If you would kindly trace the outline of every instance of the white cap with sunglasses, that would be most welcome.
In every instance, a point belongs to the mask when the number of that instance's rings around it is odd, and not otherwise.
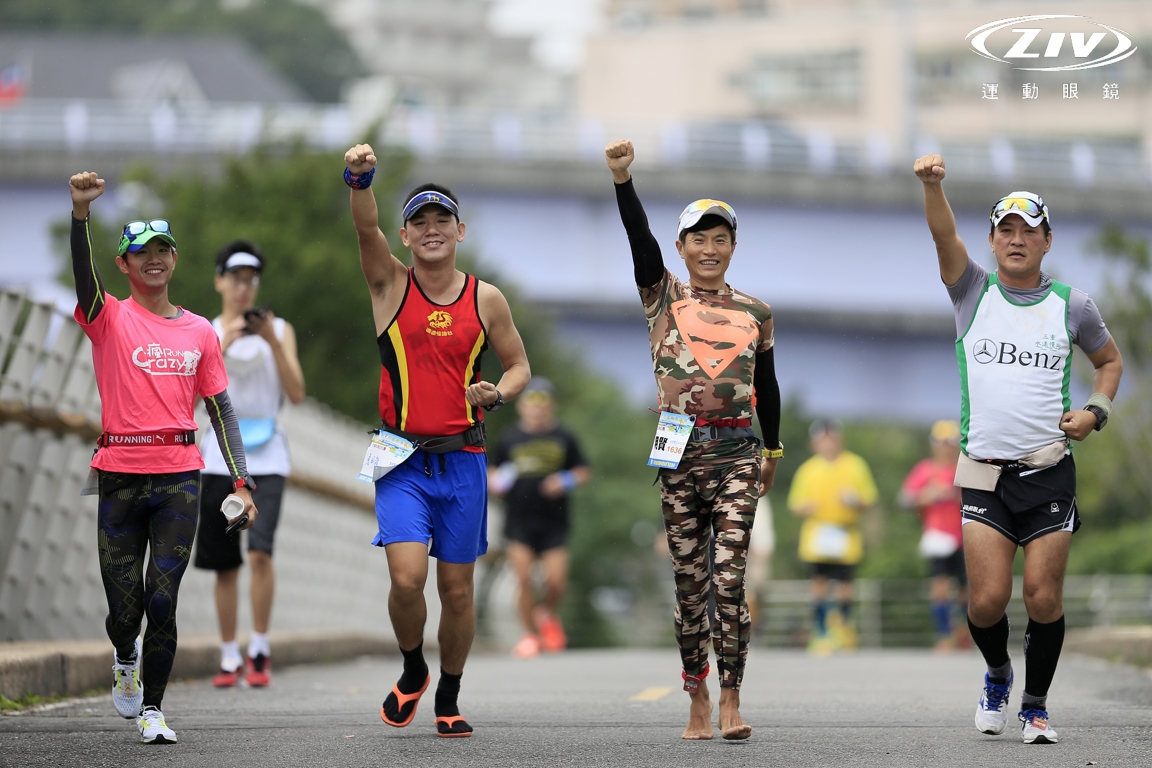
[[[703,218],[708,215],[716,215],[725,221],[735,233],[737,226],[737,217],[731,206],[724,202],[712,199],[700,199],[689,204],[682,212],[679,217],[677,233],[678,238],[683,235],[685,231],[693,227]]]
[[[1050,222],[1048,209],[1041,196],[1025,191],[1016,191],[998,201],[990,213],[990,219],[993,227],[997,226],[1003,219],[1010,215],[1019,215],[1031,227],[1040,226],[1042,222]]]

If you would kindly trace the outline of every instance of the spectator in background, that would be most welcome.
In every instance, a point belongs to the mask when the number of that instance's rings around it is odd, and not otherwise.
[[[517,658],[531,658],[543,651],[557,652],[566,648],[567,638],[556,612],[567,585],[569,558],[566,542],[569,525],[568,502],[571,492],[590,478],[591,474],[574,436],[556,422],[553,385],[546,379],[538,376],[532,378],[516,405],[520,419],[517,425],[505,431],[499,440],[489,472],[489,491],[506,497],[505,553],[518,582],[518,614],[526,633],[512,650]],[[537,598],[534,582],[534,566],[538,561],[543,569],[544,587],[542,599]]]
[[[253,629],[247,649],[247,665],[237,643],[238,586],[239,570],[243,563],[239,532],[227,533],[227,520],[216,512],[231,489],[226,462],[214,438],[207,437],[201,442],[204,464],[199,523],[196,539],[195,567],[216,572],[215,600],[221,635],[221,665],[212,683],[217,687],[235,687],[242,678],[253,688],[270,685],[271,651],[268,635],[275,587],[275,574],[272,559],[274,541],[286,479],[290,472],[290,457],[286,436],[277,419],[285,398],[296,404],[305,398],[305,386],[292,324],[255,305],[266,260],[256,244],[236,239],[217,252],[215,286],[222,299],[222,313],[211,322],[221,344],[241,437],[247,453],[248,469],[257,484],[253,496],[262,513],[247,535]]]
[[[930,443],[932,456],[917,463],[903,482],[900,497],[901,506],[918,509],[922,519],[923,532],[919,545],[920,556],[928,560],[931,577],[930,597],[937,651],[946,651],[969,642],[963,621],[953,627],[951,614],[955,606],[960,617],[967,616],[967,582],[962,544],[961,493],[954,484],[960,439],[960,425],[954,421],[939,421],[931,428]],[[954,602],[950,595],[954,579],[957,587]]]
[[[839,649],[851,650],[858,646],[857,635],[851,621],[854,571],[863,556],[863,539],[859,524],[861,512],[876,503],[877,490],[866,462],[856,454],[843,450],[842,423],[835,419],[816,419],[809,430],[813,455],[797,469],[788,496],[788,505],[793,514],[805,518],[800,534],[799,557],[812,567],[811,593],[815,628],[808,648],[813,654],[825,655]],[[828,580],[838,581],[839,612],[829,621],[827,602]]]
[[[776,543],[773,521],[772,505],[767,495],[759,497],[753,526],[751,531],[747,557],[746,586],[753,630],[759,631],[762,627],[762,605],[766,596],[768,583],[771,577],[771,565]]]

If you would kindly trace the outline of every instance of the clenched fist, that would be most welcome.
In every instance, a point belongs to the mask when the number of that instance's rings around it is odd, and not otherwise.
[[[347,151],[345,155],[345,163],[353,175],[361,175],[367,172],[377,165],[377,159],[373,150],[369,144],[358,144]]]
[[[920,157],[914,162],[914,173],[924,184],[939,183],[944,179],[946,173],[944,160],[941,154],[931,154]]]
[[[629,167],[635,158],[634,146],[630,140],[619,140],[608,145],[605,150],[606,161],[616,183],[625,183],[630,177]]]
[[[72,176],[69,183],[74,215],[77,219],[84,219],[88,215],[90,203],[104,193],[106,182],[94,172],[83,172]]]
[[[466,400],[472,405],[481,407],[491,405],[496,402],[498,396],[498,392],[495,385],[490,382],[482,381],[468,386],[466,390]]]

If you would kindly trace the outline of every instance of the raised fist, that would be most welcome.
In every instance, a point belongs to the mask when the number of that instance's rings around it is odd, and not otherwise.
[[[629,167],[635,158],[634,146],[630,140],[620,140],[611,143],[606,147],[605,154],[608,166],[614,175],[627,175]]]
[[[87,205],[104,193],[106,182],[94,172],[81,172],[71,177],[69,182],[71,197],[74,204]]]
[[[367,172],[376,166],[377,160],[373,150],[369,144],[358,144],[347,151],[345,155],[345,163],[353,175],[361,175]]]
[[[923,183],[940,183],[945,177],[946,173],[944,160],[941,154],[931,154],[920,157],[914,162],[914,173]]]

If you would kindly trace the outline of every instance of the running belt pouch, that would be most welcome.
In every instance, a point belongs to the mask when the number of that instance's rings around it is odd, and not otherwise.
[[[1035,469],[1051,467],[1062,460],[1067,452],[1068,444],[1067,440],[1059,440],[1023,457],[1019,462],[1029,468]]]
[[[393,430],[384,426],[384,430],[405,438],[427,453],[438,454],[454,452],[469,446],[484,446],[486,442],[486,425],[481,422],[462,433],[456,435],[439,437],[427,437],[416,435],[399,430]]]
[[[956,487],[988,491],[994,491],[1001,474],[1002,466],[974,460],[961,452],[957,465],[954,484]]]
[[[257,449],[270,441],[275,434],[276,418],[238,418],[238,424],[242,442],[246,451],[251,451]]]

